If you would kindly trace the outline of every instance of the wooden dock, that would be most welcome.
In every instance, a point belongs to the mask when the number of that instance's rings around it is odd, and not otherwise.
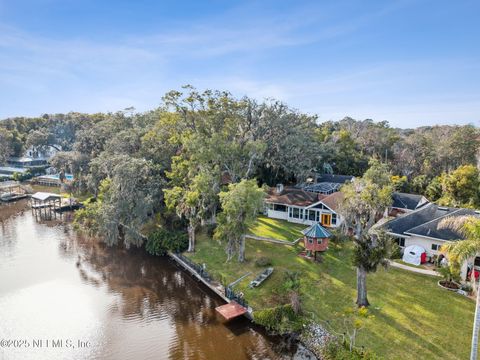
[[[217,307],[214,309],[228,321],[235,318],[246,314],[247,313],[247,309],[236,302],[232,300],[231,302]]]
[[[253,320],[253,310],[249,307],[248,309],[240,305],[233,300],[231,300],[225,296],[225,289],[220,283],[216,286],[210,283],[197,273],[195,269],[190,266],[179,257],[175,254],[171,252],[168,252],[168,255],[182,267],[190,273],[195,277],[216,294],[224,300],[227,304],[217,307],[216,309],[218,312],[217,308],[221,308],[223,306],[230,305],[231,303],[235,303],[244,310],[242,314],[235,316],[236,317],[242,315],[246,317],[250,320]],[[230,309],[229,307],[224,309]]]
[[[12,202],[27,198],[28,196],[27,194],[13,193],[11,195],[9,194],[5,194],[0,197],[0,201],[5,202]]]

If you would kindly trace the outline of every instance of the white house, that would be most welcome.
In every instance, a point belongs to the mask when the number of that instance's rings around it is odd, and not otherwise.
[[[343,198],[343,194],[339,192],[327,195],[306,191],[302,189],[291,187],[285,187],[282,185],[278,185],[270,190],[265,200],[265,214],[269,217],[309,225],[316,223],[320,223],[324,226],[329,227],[338,227],[341,223],[341,217],[336,211],[339,203]]]
[[[44,166],[48,164],[48,160],[52,157],[60,150],[56,149],[61,147],[58,146],[49,146],[44,149],[37,149],[33,147],[28,148],[22,157],[11,157],[7,159],[7,164],[13,167],[19,167],[19,168],[40,166]]]
[[[407,247],[411,245],[417,245],[422,247],[426,250],[427,256],[431,258],[441,254],[440,249],[442,245],[449,241],[461,241],[463,238],[461,234],[446,228],[440,227],[440,223],[444,218],[452,216],[455,217],[469,215],[480,216],[477,211],[470,209],[443,207],[433,203],[428,203],[415,210],[411,211],[388,222],[383,225],[389,235],[394,237],[401,248]],[[468,266],[472,267],[476,264],[480,265],[480,258],[477,257],[464,263],[462,267],[462,278],[465,279]]]

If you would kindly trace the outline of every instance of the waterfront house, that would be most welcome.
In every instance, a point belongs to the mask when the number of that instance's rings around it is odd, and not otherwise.
[[[304,189],[292,187],[285,187],[280,184],[275,187],[270,189],[265,200],[265,213],[267,217],[285,220],[291,222],[312,225],[316,223],[320,223],[324,226],[329,227],[338,227],[341,223],[341,217],[337,212],[338,205],[343,200],[343,193],[339,192],[335,192],[329,195],[306,191]]]
[[[441,246],[448,241],[462,240],[463,236],[459,233],[447,228],[440,227],[440,222],[447,217],[455,217],[469,215],[479,216],[479,212],[471,209],[447,207],[443,207],[433,203],[427,203],[419,208],[385,223],[382,227],[387,231],[387,233],[395,238],[397,244],[403,249],[408,246],[415,245],[420,246],[425,249],[428,258],[432,260],[441,254]],[[469,266],[480,266],[480,258],[478,257],[464,263],[462,267],[462,277],[465,278]]]

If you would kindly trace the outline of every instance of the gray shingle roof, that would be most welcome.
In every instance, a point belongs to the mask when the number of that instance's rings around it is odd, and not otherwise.
[[[462,239],[462,235],[449,229],[440,229],[439,224],[442,219],[448,216],[478,215],[474,210],[445,207],[441,207],[433,203],[429,203],[418,210],[391,220],[382,226],[390,233],[407,236],[412,235],[425,236],[445,241],[452,240]]]
[[[425,197],[421,195],[396,192],[392,194],[393,203],[391,207],[403,209],[414,210],[420,207],[425,205],[428,201]]]

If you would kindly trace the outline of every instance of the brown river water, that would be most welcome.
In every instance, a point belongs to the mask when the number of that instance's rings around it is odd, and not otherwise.
[[[36,219],[22,202],[10,205],[0,205],[0,359],[136,359],[298,359],[297,346],[277,337],[268,336],[263,330],[252,325],[247,319],[241,318],[226,324],[215,312],[215,307],[222,304],[221,300],[167,258],[149,256],[140,249],[107,248],[96,241],[78,236],[69,223],[67,214],[60,220],[47,222]]]

